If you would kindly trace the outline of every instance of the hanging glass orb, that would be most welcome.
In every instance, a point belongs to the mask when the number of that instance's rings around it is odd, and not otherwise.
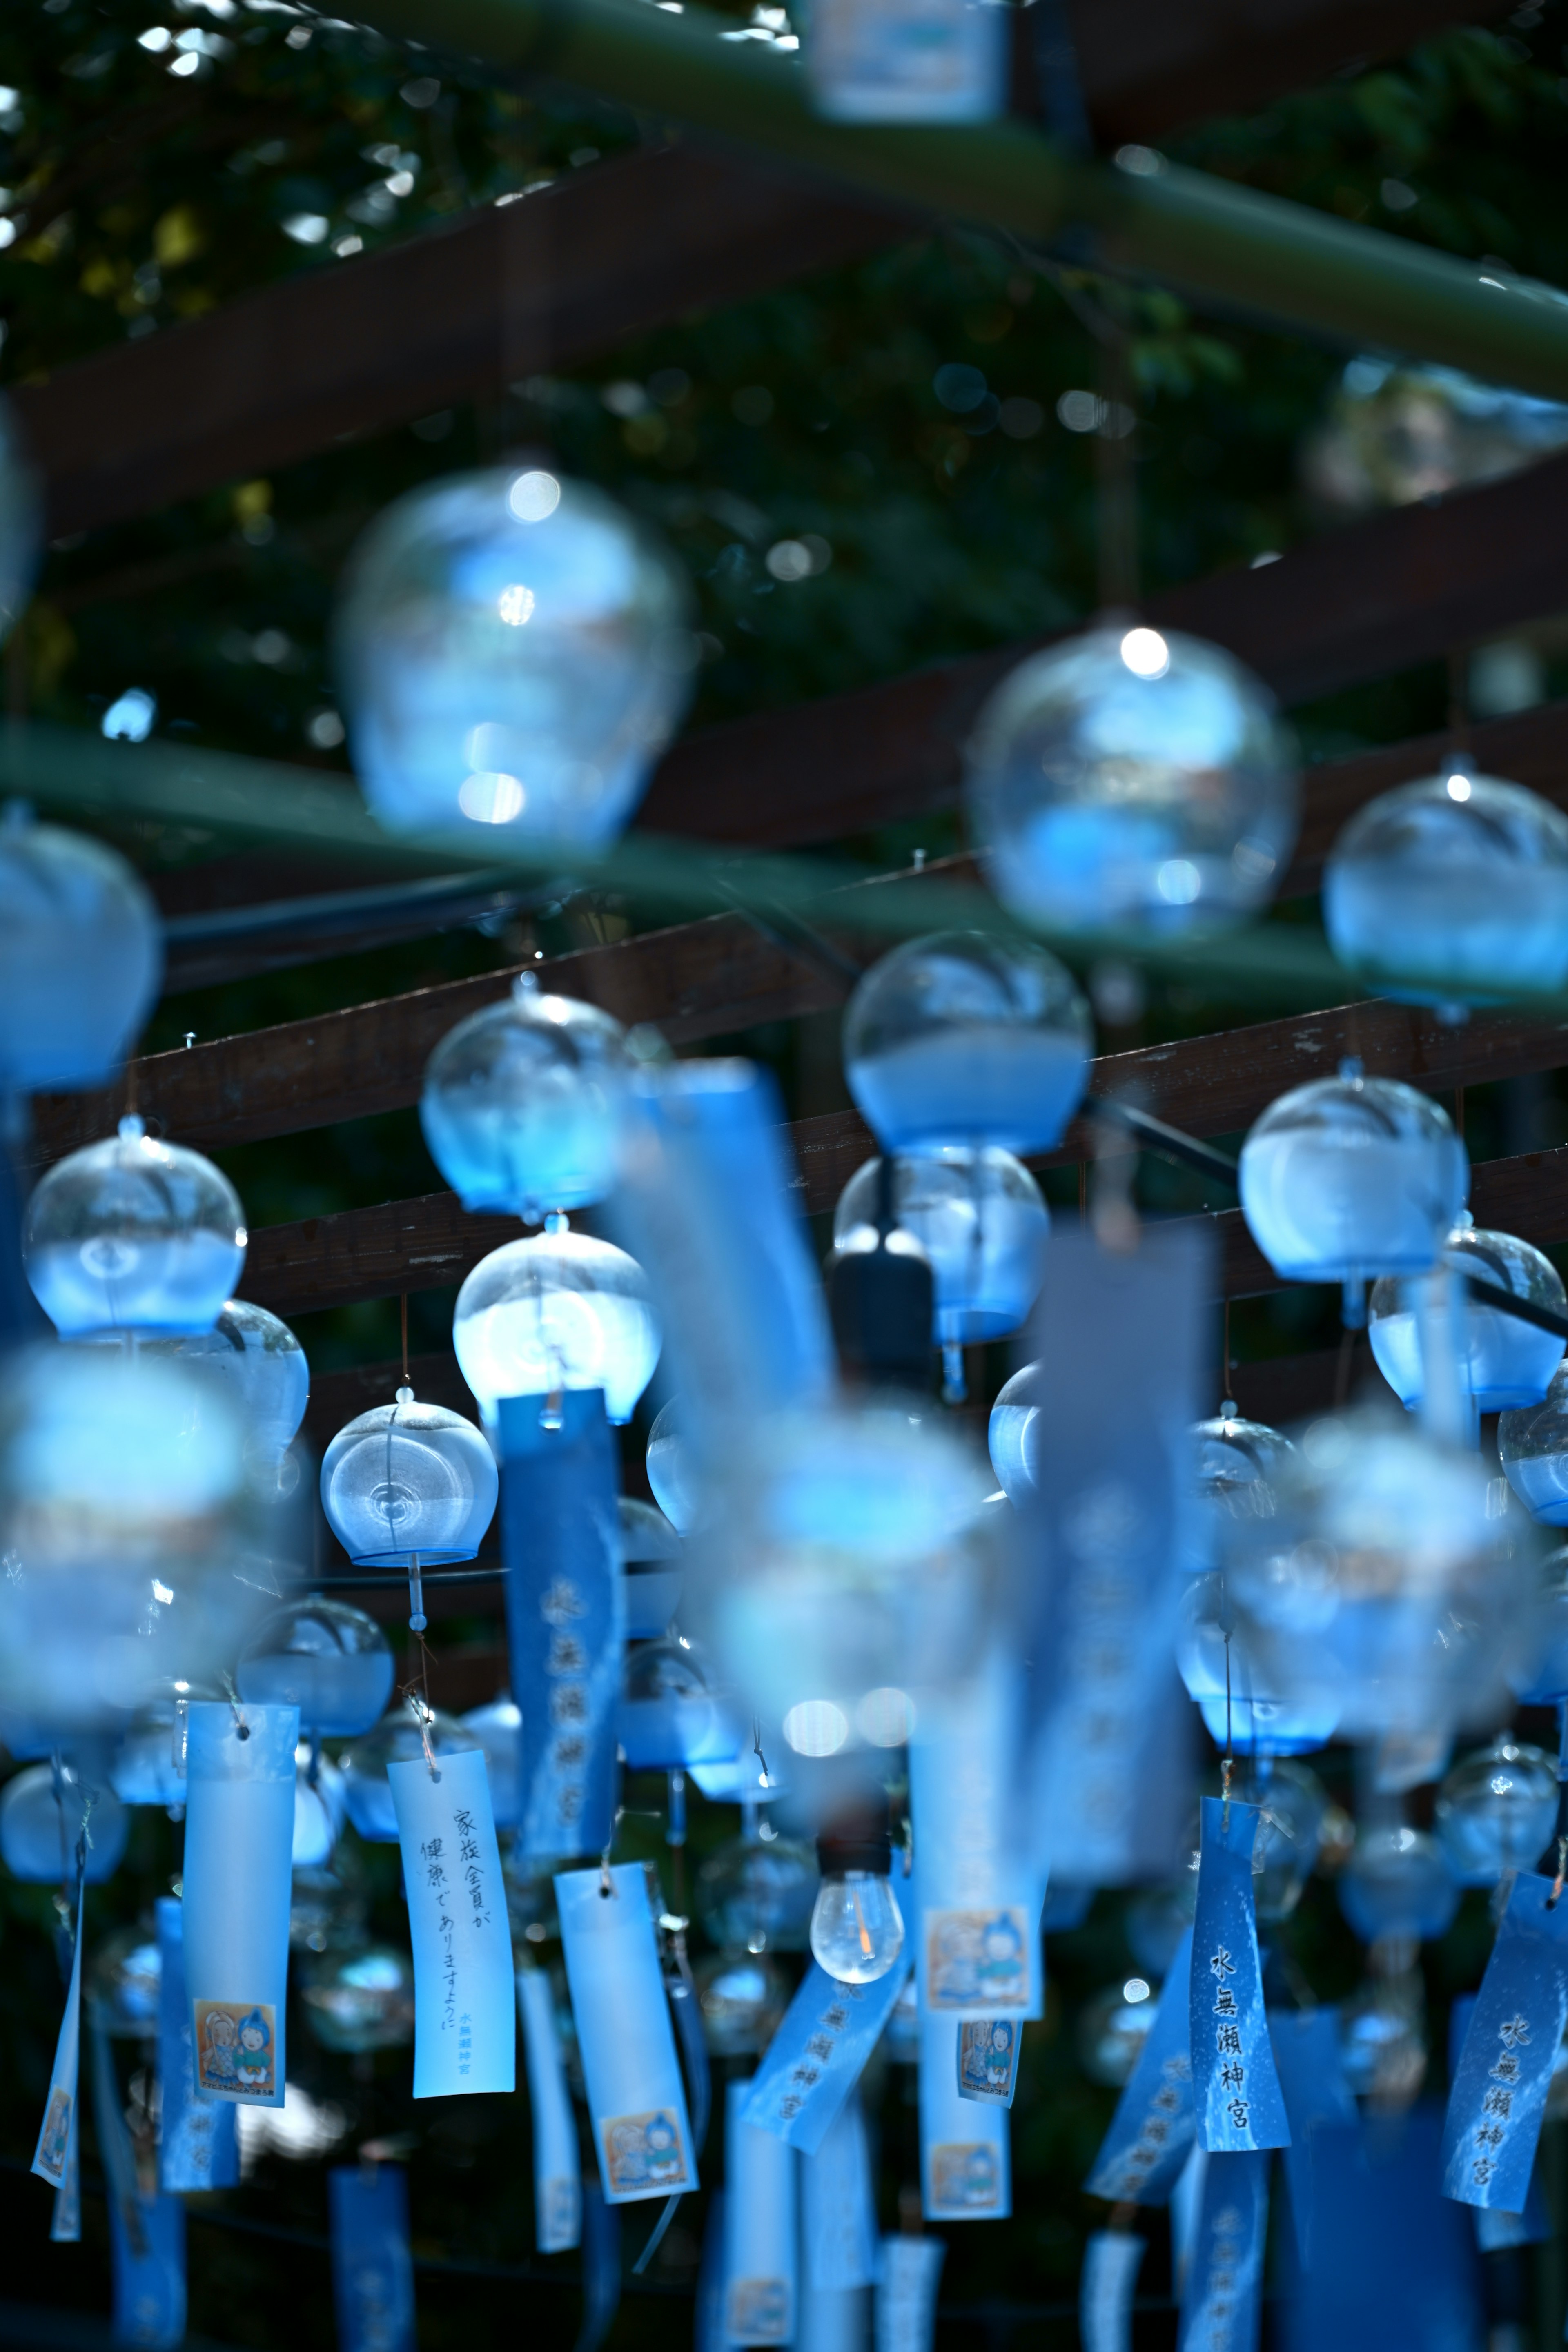
[[[148,1343],[153,1353],[171,1355],[202,1380],[216,1382],[243,1429],[247,1460],[258,1473],[276,1469],[300,1430],[309,1399],[310,1375],[306,1355],[293,1330],[269,1310],[232,1297],[225,1303],[211,1330]]]
[[[679,1535],[683,1537],[690,1530],[698,1512],[693,1465],[680,1430],[679,1402],[672,1398],[663,1405],[651,1425],[646,1453],[646,1465],[649,1485],[658,1504]]]
[[[1032,1362],[1013,1374],[999,1391],[988,1421],[988,1449],[994,1474],[1010,1504],[1021,1508],[1037,1490],[1037,1419],[1047,1390],[1046,1367]]]
[[[1032,923],[1079,930],[1133,924],[1163,933],[1237,923],[1271,898],[1296,840],[1299,796],[1292,743],[1263,684],[1221,648],[1183,635],[1139,625],[1096,628],[1023,661],[983,708],[970,747],[965,794],[975,837],[984,844],[987,877],[1002,901]]]
[[[1565,1362],[1552,1377],[1542,1403],[1501,1413],[1498,1429],[1499,1456],[1510,1487],[1538,1520],[1553,1527],[1568,1525],[1568,1366]]]
[[[1078,2021],[1075,2038],[1079,2063],[1090,2080],[1108,2088],[1122,2088],[1131,2078],[1154,2021],[1157,2005],[1150,1982],[1135,1974],[1095,1995],[1084,2007]]]
[[[1124,1914],[1124,1930],[1138,1970],[1157,1980],[1163,1978],[1174,1957],[1184,1933],[1192,1927],[1194,1915],[1197,1880],[1195,1868],[1185,1868],[1165,1884],[1133,1895]]]
[[[521,1711],[510,1696],[503,1694],[489,1704],[469,1711],[459,1719],[461,1728],[476,1739],[484,1751],[494,1820],[498,1832],[515,1829],[521,1825],[524,1805],[521,1761]]]
[[[676,1769],[710,1756],[721,1759],[741,1745],[739,1727],[729,1722],[711,1688],[702,1658],[686,1636],[678,1634],[629,1647],[625,1656],[621,1694],[616,1713],[616,1737],[627,1765],[632,1769]]]
[[[1461,1303],[1467,1352],[1459,1381],[1481,1413],[1540,1405],[1563,1359],[1563,1340],[1468,1296]],[[1474,1228],[1466,1214],[1442,1244],[1443,1263],[1451,1272],[1473,1276],[1560,1315],[1568,1313],[1568,1292],[1554,1266],[1542,1252],[1514,1235]],[[1425,1395],[1421,1318],[1413,1286],[1386,1276],[1374,1286],[1369,1303],[1368,1326],[1371,1347],[1380,1370],[1406,1409],[1417,1408]]]
[[[426,1750],[419,1726],[408,1711],[399,1708],[388,1714],[380,1724],[342,1751],[339,1761],[348,1817],[358,1835],[370,1843],[397,1843],[398,1832],[387,1768],[390,1762],[423,1759]],[[432,1710],[425,1729],[431,1751],[437,1756],[480,1750],[483,1743],[461,1724],[439,1710]]]
[[[1532,1616],[1540,1574],[1537,1545],[1523,1517],[1497,1511],[1497,1489],[1476,1455],[1436,1444],[1415,1423],[1373,1414],[1326,1416],[1310,1426],[1275,1479],[1277,1513],[1270,1520],[1228,1522],[1223,1531],[1226,1594],[1259,1686],[1291,1710],[1337,1712],[1341,1734],[1363,1740],[1439,1739],[1461,1723],[1486,1720],[1535,1638]]]
[[[115,1930],[98,1948],[87,1967],[84,1990],[91,2019],[112,2037],[144,2040],[155,2039],[159,2029],[163,1957],[157,1938],[144,1921]]]
[[[493,1423],[500,1398],[566,1390],[602,1389],[610,1423],[627,1423],[658,1361],[660,1335],[647,1277],[633,1257],[609,1244],[567,1229],[564,1218],[551,1215],[543,1234],[503,1245],[482,1260],[462,1284],[454,1314],[453,1340],[460,1368],[487,1423]]]
[[[722,1954],[700,1961],[696,1972],[697,1997],[708,2049],[718,2057],[759,2056],[770,2042],[788,2004],[790,1988],[778,1965],[763,1956]]]
[[[315,1866],[293,1868],[290,1907],[289,1937],[291,1949],[319,1953],[328,1949],[358,1948],[363,1945],[366,1906],[362,1897],[344,1881],[338,1867]],[[335,1858],[341,1865],[341,1849]]]
[[[622,1570],[626,1640],[657,1639],[668,1631],[679,1602],[682,1581],[680,1537],[661,1511],[635,1499],[623,1496],[618,1503],[622,1538]]]
[[[74,1884],[77,1870],[76,1853],[84,1808],[82,1782],[76,1766],[67,1759],[58,1775],[53,1762],[27,1766],[12,1777],[0,1793],[0,1858],[13,1877],[28,1884]],[[111,1877],[123,1856],[130,1829],[130,1812],[109,1790],[94,1786],[86,1860],[86,1883],[98,1885]]]
[[[14,408],[0,397],[0,641],[6,636],[26,604],[43,549],[44,509],[39,478],[28,455],[26,440]]]
[[[0,1701],[44,1728],[117,1722],[165,1686],[165,1678],[211,1679],[242,1644],[261,1598],[244,1575],[256,1502],[245,1475],[240,1433],[216,1397],[175,1366],[105,1347],[62,1348],[50,1344],[14,1355],[0,1370],[0,1549],[9,1566],[0,1583]]]
[[[472,822],[564,842],[606,843],[624,830],[688,701],[694,659],[685,577],[658,539],[601,491],[540,468],[504,468],[449,478],[412,490],[385,509],[361,541],[349,565],[337,618],[337,659],[355,772],[374,814],[394,829],[450,829]]]
[[[366,1612],[318,1593],[286,1604],[258,1627],[235,1669],[239,1696],[252,1703],[294,1705],[300,1708],[301,1735],[310,1739],[355,1738],[379,1721],[391,1696],[395,1664],[383,1629]]]
[[[35,822],[26,803],[12,801],[0,815],[0,1093],[106,1087],[118,1071],[155,1003],[163,972],[163,936],[158,909],[138,875],[120,854],[96,839]],[[5,464],[0,454],[0,621],[5,618]]]
[[[1504,1873],[1534,1868],[1552,1843],[1555,1831],[1559,1793],[1554,1764],[1540,1748],[1520,1743],[1505,1733],[1479,1750],[1461,1759],[1442,1780],[1436,1804],[1436,1830],[1453,1875],[1464,1885],[1494,1885]]]
[[[1258,1806],[1260,1814],[1251,1860],[1256,1916],[1260,1923],[1279,1923],[1295,1911],[1316,1863],[1328,1800],[1325,1789],[1310,1769],[1295,1760],[1259,1761],[1239,1759],[1232,1774],[1231,1793],[1236,1801]]]
[[[109,1780],[116,1796],[123,1804],[183,1809],[186,1801],[185,1757],[188,1733],[188,1710],[191,1701],[212,1701],[223,1696],[217,1683],[193,1683],[183,1677],[168,1677],[146,1692],[109,1761]]]
[[[811,1915],[820,1882],[815,1846],[782,1837],[763,1841],[741,1837],[722,1845],[702,1862],[698,1874],[695,1903],[698,1918],[709,1938],[726,1953],[801,1952],[806,1948]]]
[[[1419,1973],[1410,1969],[1390,1978],[1380,1973],[1356,1991],[1342,2007],[1340,2049],[1346,2082],[1355,2096],[1369,2098],[1384,2108],[1403,2109],[1419,2094],[1429,2063],[1424,2031],[1424,1995]]]
[[[373,1944],[341,1953],[328,1951],[306,1969],[300,1989],[305,2018],[314,2039],[328,2051],[355,2054],[406,2046],[414,2040],[416,2013],[413,1967],[408,1954],[385,1945]]]
[[[418,1402],[411,1388],[401,1387],[393,1404],[373,1408],[345,1425],[330,1443],[321,1465],[321,1497],[331,1530],[355,1566],[384,1568],[452,1564],[474,1559],[495,1512],[500,1480],[493,1454],[482,1433],[462,1416],[438,1405]]]
[[[1568,983],[1568,817],[1532,791],[1474,771],[1458,758],[1437,774],[1384,793],[1356,813],[1341,834],[1324,866],[1324,923],[1335,957],[1361,981],[1395,1002],[1460,1007],[1535,992],[1556,992]]]
[[[554,1864],[548,1859],[531,1857],[521,1851],[520,1843],[514,1843],[503,1856],[502,1867],[510,1924],[515,1943],[520,1937],[534,1948],[560,1937],[560,1927],[553,1883]]]
[[[950,1147],[940,1151],[898,1158],[894,1164],[894,1206],[900,1227],[913,1235],[930,1258],[935,1278],[934,1341],[939,1345],[968,1345],[1006,1336],[1023,1324],[1040,1287],[1050,1221],[1040,1190],[1027,1170],[1009,1152],[994,1148],[969,1151]],[[868,1244],[876,1229],[880,1160],[865,1161],[842,1192],[835,1213],[834,1243],[839,1248]]]
[[[1241,1416],[1232,1400],[1226,1398],[1216,1416],[1195,1424],[1193,1431],[1195,1510],[1184,1529],[1182,1565],[1194,1573],[1212,1568],[1219,1554],[1222,1523],[1228,1519],[1268,1519],[1275,1514],[1274,1478],[1292,1452],[1290,1442],[1276,1430]]]
[[[1176,1645],[1177,1664],[1190,1696],[1199,1704],[1209,1736],[1223,1751],[1227,1744],[1242,1753],[1279,1758],[1313,1751],[1326,1746],[1339,1726],[1339,1708],[1329,1693],[1316,1694],[1309,1703],[1294,1703],[1271,1687],[1268,1669],[1260,1661],[1257,1646],[1238,1626],[1223,1574],[1216,1571],[1192,1576],[1182,1595]]]
[[[1458,1910],[1460,1890],[1441,1845],[1435,1837],[1405,1825],[1360,1832],[1352,1855],[1339,1879],[1339,1900],[1345,1917],[1357,1937],[1367,1945],[1388,1938],[1420,1941],[1438,1938],[1446,1933]]]
[[[1550,1552],[1542,1564],[1531,1636],[1524,1646],[1524,1654],[1509,1675],[1514,1695],[1523,1705],[1552,1705],[1568,1696],[1568,1545]]]
[[[22,1249],[29,1285],[62,1339],[71,1339],[109,1333],[191,1335],[211,1331],[243,1267],[247,1238],[238,1197],[224,1174],[200,1154],[146,1136],[140,1118],[125,1117],[115,1138],[73,1153],[48,1170],[29,1197],[22,1225]]]
[[[1054,1149],[1084,1092],[1093,1039],[1089,1012],[1065,967],[1043,949],[976,932],[948,932],[908,941],[885,956],[860,979],[849,1001],[843,1024],[843,1062],[848,1090],[884,1150],[900,1153],[995,1146],[1018,1155]]]
[[[1277,1274],[1285,1280],[1359,1282],[1384,1275],[1426,1272],[1464,1206],[1468,1181],[1468,1159],[1445,1112],[1429,1097],[1399,1082],[1365,1076],[1358,1062],[1345,1061],[1335,1078],[1311,1082],[1281,1097],[1253,1124],[1240,1154],[1239,1188],[1247,1227]]]
[[[295,1871],[323,1869],[330,1862],[346,1817],[346,1795],[342,1773],[319,1749],[303,1741],[297,1752],[296,1798],[291,1866]]]
[[[603,1200],[615,1183],[621,1091],[629,1065],[620,1024],[588,1003],[541,992],[533,974],[522,973],[509,999],[472,1015],[447,1033],[427,1063],[420,1105],[421,1124],[432,1158],[468,1211],[513,1213],[536,1223],[550,1211],[586,1207]]]

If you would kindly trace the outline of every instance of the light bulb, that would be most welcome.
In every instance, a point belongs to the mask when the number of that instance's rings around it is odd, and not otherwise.
[[[849,1870],[823,1881],[813,1907],[809,1937],[812,1954],[828,1976],[848,1983],[870,1983],[886,1976],[897,1958],[904,1943],[904,1922],[889,1876],[862,1870]]]

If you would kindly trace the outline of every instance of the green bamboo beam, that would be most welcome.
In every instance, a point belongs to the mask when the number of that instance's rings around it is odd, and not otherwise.
[[[362,0],[355,15],[385,34],[521,71],[547,74],[773,154],[921,213],[960,216],[1045,246],[1074,234],[1069,251],[1101,268],[1162,282],[1193,298],[1339,343],[1450,364],[1493,383],[1568,401],[1568,299],[1549,287],[1168,163],[1146,148],[1121,149],[1112,163],[1078,163],[1018,120],[975,127],[860,127],[822,121],[812,112],[800,60],[757,41],[721,38],[736,26],[689,4],[679,12],[642,0]]]

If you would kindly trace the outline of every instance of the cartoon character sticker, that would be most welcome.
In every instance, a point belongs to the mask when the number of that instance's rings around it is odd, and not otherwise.
[[[982,2211],[996,2208],[1000,2200],[1000,2179],[996,2151],[984,2144],[948,2143],[936,2145],[931,2151],[931,2205],[937,2212]]]
[[[1008,2019],[963,2021],[959,2028],[957,2050],[958,2086],[962,2097],[1010,2106],[1015,2091],[1020,2039],[1018,2024]]]
[[[54,2090],[35,2159],[36,2168],[58,2183],[63,2180],[67,2160],[74,2101],[71,2093],[58,2085]]]
[[[605,2118],[603,2125],[609,2192],[613,2198],[631,2200],[693,2188],[677,2120],[672,2111],[661,2108],[645,2114]]]
[[[985,1910],[937,1910],[925,1913],[927,2006],[933,2011],[972,2009],[982,2004],[998,2011],[1026,2009],[1030,1996],[1029,1922],[1023,1906],[1012,1906]]]
[[[199,2090],[235,2097],[271,2101],[276,2096],[276,2046],[274,2010],[270,2004],[252,2005],[200,2000],[194,2004],[197,2083]]]

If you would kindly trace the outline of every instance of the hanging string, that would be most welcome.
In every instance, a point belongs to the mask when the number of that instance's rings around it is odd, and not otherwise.
[[[434,1714],[426,1697],[423,1698],[410,1688],[404,1692],[406,1705],[418,1730],[425,1759],[433,1782],[441,1779],[431,1738],[431,1727],[434,1721]]]
[[[251,1735],[249,1727],[245,1718],[231,1674],[225,1670],[222,1679],[233,1717],[237,1738],[242,1741],[247,1740]]]
[[[1458,1136],[1462,1142],[1465,1137],[1466,1091],[1464,1086],[1460,1085],[1455,1088],[1455,1128]]]
[[[600,1861],[600,1881],[598,1892],[601,1898],[614,1897],[616,1892],[611,1874],[611,1856],[616,1838],[624,1816],[625,1808],[617,1806],[613,1816],[609,1836],[602,1851]]]
[[[1230,1332],[1231,1303],[1228,1297],[1223,1303],[1223,1359],[1221,1388],[1223,1411],[1224,1402],[1230,1400],[1232,1393],[1230,1381],[1231,1359],[1231,1342]]]
[[[400,1301],[402,1384],[405,1387],[411,1386],[409,1364],[408,1316],[408,1301],[406,1294],[401,1294]]]

